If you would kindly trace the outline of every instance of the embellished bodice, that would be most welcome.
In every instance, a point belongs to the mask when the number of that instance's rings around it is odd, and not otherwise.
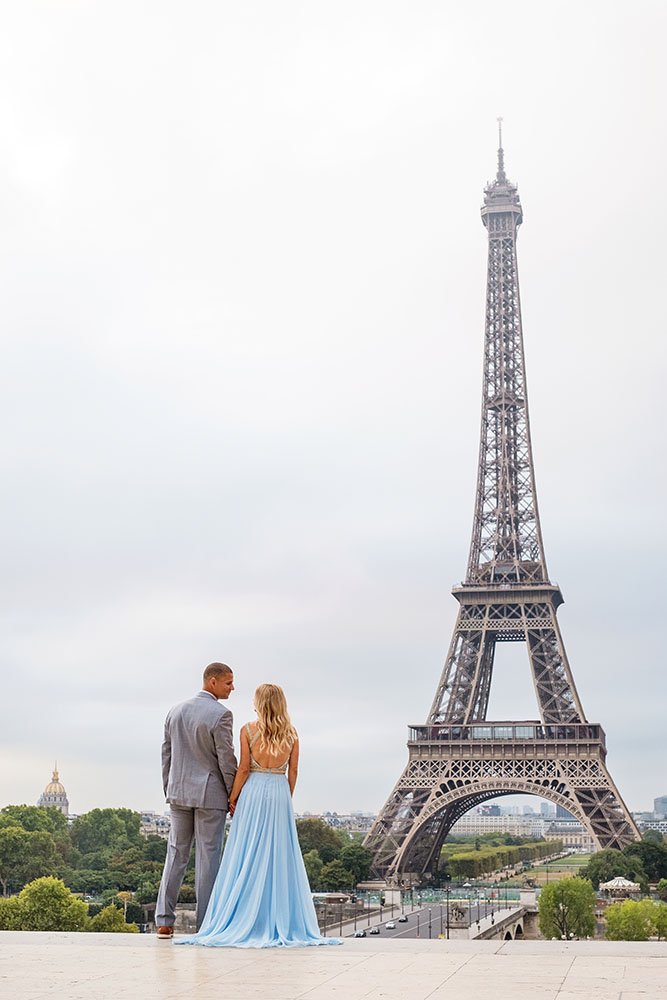
[[[255,772],[277,774],[286,775],[289,762],[289,753],[287,758],[282,764],[277,767],[262,767],[256,760],[252,752],[252,748],[258,737],[258,731],[252,732],[249,724],[246,724],[246,733],[248,738],[250,750],[250,773]]]

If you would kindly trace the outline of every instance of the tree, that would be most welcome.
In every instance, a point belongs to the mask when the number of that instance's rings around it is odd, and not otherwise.
[[[125,918],[122,911],[112,903],[105,907],[95,916],[90,920],[90,930],[94,932],[113,933],[138,933],[138,928],[136,924],[132,923],[126,923]]]
[[[151,834],[146,840],[144,847],[143,855],[145,859],[163,865],[166,857],[167,847],[167,841],[160,837]]]
[[[623,853],[631,864],[637,865],[639,863],[646,878],[650,881],[657,881],[661,878],[667,877],[667,846],[662,841],[658,842],[648,837],[648,833],[656,835],[657,831],[647,831],[642,842],[633,842],[624,849]],[[634,880],[640,881],[639,877]]]
[[[632,900],[626,900],[610,905],[605,913],[606,926],[605,937],[610,940],[646,941],[652,936],[655,930],[655,904],[649,900],[636,901]]]
[[[148,904],[156,902],[159,888],[160,880],[159,878],[150,879],[144,878],[135,893],[135,897],[138,902],[142,904]]]
[[[580,877],[575,877],[552,882],[543,887],[539,897],[538,909],[540,930],[545,938],[569,939],[573,937],[586,937],[594,934],[595,924],[595,893],[590,882]]]
[[[18,826],[8,826],[0,828],[0,883],[5,897],[10,884],[17,889],[39,876],[55,874],[62,859],[58,855],[52,835],[46,831],[29,832]]]
[[[304,863],[311,891],[317,891],[320,887],[323,863],[317,851],[313,849],[305,854],[303,856]]]
[[[20,929],[20,909],[17,896],[16,897],[0,898],[0,931]]]
[[[141,815],[128,808],[107,809],[95,809],[77,818],[71,828],[72,841],[82,854],[89,854],[107,849],[123,851],[133,846],[143,847],[143,840],[140,830]]]
[[[18,897],[22,930],[63,931],[84,931],[88,922],[87,907],[83,901],[76,898],[61,880],[51,877],[44,877],[32,881],[21,890]]]
[[[68,825],[66,816],[57,807],[43,807],[23,805],[11,805],[3,808],[0,812],[0,825],[20,826],[28,832],[45,831],[54,835],[67,833]]]
[[[338,858],[346,869],[352,873],[355,883],[366,880],[370,873],[373,856],[372,852],[365,848],[361,844],[355,843],[347,846],[342,849]]]
[[[75,870],[69,869],[62,873],[63,880],[67,886],[75,893],[82,893],[88,895],[99,895],[102,891],[108,887],[108,878],[106,872],[83,869]]]
[[[331,891],[348,890],[352,888],[354,884],[354,878],[351,872],[343,866],[340,860],[334,859],[322,867],[320,882],[325,891]]]
[[[654,903],[654,919],[655,931],[659,940],[667,939],[667,906],[663,903]]]
[[[322,820],[317,818],[299,819],[296,824],[299,843],[303,854],[316,849],[323,862],[329,862],[338,856],[342,848],[348,844],[349,840],[345,834],[335,830]]]
[[[606,882],[617,876],[621,876],[639,883],[643,889],[647,889],[647,876],[643,866],[642,859],[638,854],[630,854],[614,849],[608,848],[598,852],[591,857],[587,865],[580,870],[580,877],[588,879],[597,890],[600,884]]]
[[[0,882],[3,892],[3,896],[7,896],[8,885],[19,865],[26,856],[28,835],[20,826],[9,826],[0,828]]]
[[[182,903],[186,903],[194,904],[196,901],[196,892],[194,886],[184,883],[181,887],[178,898],[178,901]]]
[[[667,903],[667,878],[661,878],[657,885],[657,893],[660,900]]]

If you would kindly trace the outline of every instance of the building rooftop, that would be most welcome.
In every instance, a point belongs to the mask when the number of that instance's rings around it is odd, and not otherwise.
[[[466,997],[483,1000],[655,1000],[667,995],[667,942],[481,942],[429,940],[346,940],[341,947],[260,950],[182,948],[148,935],[1,932],[0,937],[0,996],[19,1000],[163,1000],[218,1000],[222,997],[256,1000],[460,1000]]]

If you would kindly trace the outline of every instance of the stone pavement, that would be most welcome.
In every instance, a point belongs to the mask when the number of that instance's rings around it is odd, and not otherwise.
[[[667,943],[449,941],[348,939],[342,946],[258,951],[177,947],[152,935],[74,934],[0,932],[0,997],[4,1000],[255,1000],[497,1000],[667,1000]]]

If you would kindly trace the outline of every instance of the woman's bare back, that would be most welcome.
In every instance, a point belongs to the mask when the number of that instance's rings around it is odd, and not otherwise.
[[[243,726],[249,746],[252,767],[252,761],[260,768],[264,770],[276,770],[285,771],[296,746],[296,741],[291,747],[281,750],[279,754],[271,754],[264,748],[260,748],[260,741],[257,731],[258,727],[256,722],[250,722]]]

